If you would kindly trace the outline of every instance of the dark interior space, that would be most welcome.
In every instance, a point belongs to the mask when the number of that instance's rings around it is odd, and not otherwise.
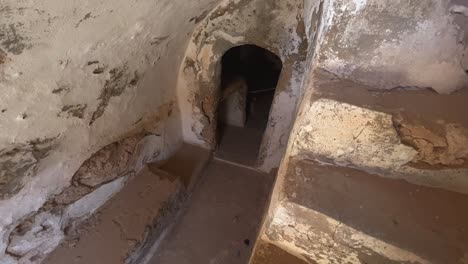
[[[262,140],[268,121],[277,83],[282,69],[282,63],[279,57],[270,51],[254,45],[244,45],[232,48],[225,53],[222,58],[221,91],[221,97],[218,110],[218,144],[216,156],[220,158],[250,166],[255,165]]]

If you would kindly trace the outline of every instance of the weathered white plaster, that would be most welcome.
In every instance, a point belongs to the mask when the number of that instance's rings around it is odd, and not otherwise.
[[[264,161],[260,168],[267,171],[279,166],[278,165],[285,154],[285,151],[289,136],[289,132],[293,123],[297,107],[298,94],[286,93],[280,93],[275,96],[273,103],[276,107],[271,110],[269,122],[275,124],[265,131],[264,138],[262,144],[265,146],[262,150],[262,154],[267,157]],[[299,93],[300,88],[296,82],[292,81],[293,87],[297,87],[297,93]]]
[[[26,234],[22,236],[16,235],[12,236],[10,243],[7,249],[7,252],[16,256],[21,256],[18,263],[32,263],[35,262],[28,259],[35,256],[35,255],[42,254],[46,255],[52,251],[60,242],[65,236],[61,228],[61,218],[62,217],[45,212],[36,216],[31,228]]]
[[[164,138],[171,136],[162,136],[150,135],[143,138],[138,144],[136,148],[136,152],[133,157],[132,163],[133,171],[136,172],[140,171],[146,164],[159,160],[167,160],[171,154],[171,152],[162,151],[170,147],[166,146],[164,144],[170,144],[173,142],[177,142],[177,140],[168,140],[164,143]],[[171,128],[167,130],[172,131]],[[177,139],[177,135],[175,135],[176,139]]]
[[[12,258],[14,257],[6,256],[2,256],[4,257],[0,257],[0,261],[2,261],[2,263],[7,264],[15,264],[17,263],[16,259]]]
[[[450,7],[450,12],[458,14],[461,14],[465,16],[468,16],[468,6],[458,5],[454,5]]]
[[[100,187],[91,193],[81,198],[81,199],[67,207],[64,211],[63,216],[64,221],[74,220],[73,219],[85,217],[92,214],[104,204],[114,194],[121,190],[125,183],[128,177],[122,177],[112,182],[107,184]]]
[[[286,154],[279,169],[266,221],[260,234],[262,239],[277,246],[307,262],[311,260],[321,263],[360,263],[359,254],[379,255],[396,262],[431,263],[430,259],[412,253],[340,222],[311,208],[307,208],[288,202],[287,198],[299,196],[286,180],[295,176],[286,174],[293,169],[290,157],[329,164],[352,167],[368,171],[377,176],[402,179],[415,184],[445,189],[466,194],[468,190],[467,168],[454,168],[422,169],[411,163],[418,161],[419,154],[416,149],[401,142],[391,115],[375,110],[378,99],[360,107],[328,99],[321,99],[321,91],[314,86],[312,78],[314,68],[323,68],[333,74],[333,78],[346,78],[378,88],[413,87],[431,87],[440,93],[449,93],[467,86],[468,82],[465,63],[467,42],[463,38],[464,24],[454,24],[454,15],[463,16],[463,8],[454,7],[450,10],[448,1],[431,0],[423,1],[400,0],[394,1],[368,0],[324,0],[322,17],[313,38],[317,44],[309,53],[301,104],[288,143]],[[305,14],[306,28],[314,28],[314,13],[318,6],[315,1],[305,1]],[[305,204],[314,203],[308,199]]]
[[[448,1],[432,0],[422,1],[417,4],[410,0],[385,1],[379,0],[327,0],[326,5],[326,13],[323,21],[324,29],[321,36],[319,55],[320,59],[319,66],[342,77],[349,78],[363,83],[381,88],[408,87],[430,87],[441,93],[449,93],[462,88],[468,86],[468,76],[461,64],[464,52],[468,44],[463,41],[459,41],[463,36],[465,28],[454,23],[454,14],[449,11]],[[450,9],[461,12],[462,8],[454,6]]]
[[[319,64],[311,63],[304,76],[303,41],[300,30],[302,1],[290,0],[284,1],[224,1],[212,12],[219,0],[184,1],[177,0],[135,1],[114,0],[70,2],[57,0],[31,1],[5,0],[0,9],[2,38],[0,46],[0,178],[27,169],[18,180],[21,189],[10,197],[0,200],[0,263],[18,263],[17,259],[5,253],[11,232],[22,219],[39,209],[50,196],[61,192],[84,161],[101,148],[133,132],[144,130],[152,135],[141,141],[133,165],[136,172],[146,162],[166,158],[179,146],[182,139],[195,144],[209,145],[200,135],[206,126],[202,121],[206,115],[195,102],[195,94],[201,90],[200,81],[215,86],[219,73],[219,59],[228,48],[244,44],[256,44],[277,53],[283,61],[285,72],[279,80],[283,84],[275,99],[262,150],[264,171],[276,167],[283,156],[295,116],[303,77],[307,77],[313,67],[320,66],[338,75],[383,88],[402,86],[432,87],[440,93],[448,93],[467,85],[466,46],[462,37],[463,27],[453,24],[453,15],[467,15],[463,5],[448,7],[446,1],[430,0],[418,2],[407,0],[324,0],[323,18],[317,35],[312,25],[321,1],[305,1],[306,36],[318,42],[317,50],[309,49],[309,62],[314,55]],[[415,150],[401,144],[391,124],[389,115],[329,100],[318,100],[298,117],[287,154],[303,155],[331,163],[378,171],[382,176],[402,178],[415,183],[462,192],[468,191],[467,169],[422,170],[403,165],[413,159]],[[48,253],[63,237],[57,216],[44,213],[39,218],[51,224],[52,237],[35,239],[13,237],[10,250],[16,254],[26,253],[24,264],[37,252]],[[357,235],[345,241],[358,247],[365,246],[396,261],[422,259],[351,229],[346,229]],[[122,186],[122,179],[102,187],[68,209],[71,216],[83,216],[93,211]],[[286,164],[285,160],[276,189],[281,189]],[[341,259],[355,261],[355,254],[350,252]],[[187,70],[187,57],[194,62],[193,70]],[[337,227],[333,220],[325,218],[328,227]],[[316,240],[328,244],[328,236],[324,235]],[[37,150],[38,146],[48,150],[43,153]],[[200,24],[191,36],[195,23]],[[326,252],[329,259],[338,258]],[[291,248],[293,243],[287,241],[286,246]],[[385,18],[382,24],[375,18]]]
[[[353,9],[352,13],[355,14],[359,13],[362,9],[366,7],[367,3],[367,0],[354,0],[354,11]]]
[[[263,236],[262,239],[276,245],[301,258],[306,256],[320,264],[343,263],[362,263],[359,254],[377,254],[391,261],[399,262],[420,263],[422,264],[431,262],[413,253],[401,248],[364,233],[317,211],[289,202],[282,202],[277,208],[267,231]]]
[[[316,29],[312,28],[317,25],[314,25],[314,20],[318,21],[321,15],[319,9],[322,2],[321,0],[304,0],[304,22],[306,30],[309,43],[313,43],[313,42],[315,38]]]
[[[54,250],[65,237],[63,229],[67,226],[76,225],[78,221],[83,221],[98,209],[116,193],[123,187],[128,177],[122,177],[114,181],[104,185],[63,209],[63,213],[52,213],[48,211],[42,212],[34,216],[31,220],[31,225],[27,230],[26,234],[15,234],[10,236],[9,243],[7,249],[7,253],[18,257],[13,263],[33,263],[40,262],[48,254]],[[4,255],[3,258],[8,258],[8,255]],[[35,260],[30,260],[33,256]]]
[[[200,109],[201,102],[211,107],[216,105],[216,91],[219,87],[220,59],[225,52],[233,47],[245,44],[253,44],[265,48],[279,56],[283,62],[283,71],[277,89],[270,116],[270,122],[266,130],[260,153],[260,169],[268,171],[278,166],[285,149],[288,135],[292,125],[293,118],[297,103],[297,96],[300,92],[305,61],[304,37],[301,31],[303,1],[294,0],[266,2],[261,0],[247,1],[224,1],[209,13],[193,34],[185,55],[185,64],[182,64],[179,75],[178,88],[179,105],[182,117],[182,127],[184,139],[190,143],[212,147],[204,134],[215,132],[209,127],[215,117],[213,109]],[[280,101],[282,105],[276,105]],[[265,27],[266,22],[269,26]]]
[[[161,136],[160,143],[151,145],[156,149],[144,151],[150,156],[167,157],[181,144],[181,134],[179,112],[175,104],[171,110],[167,106],[176,102],[176,85],[177,73],[182,57],[189,35],[195,25],[193,19],[216,4],[218,0],[206,0],[194,2],[161,0],[157,1],[108,1],[94,2],[84,1],[72,3],[55,0],[48,0],[39,2],[6,0],[2,2],[0,27],[3,34],[0,43],[0,89],[2,93],[0,100],[0,155],[4,154],[3,150],[21,147],[24,151],[23,157],[6,158],[2,156],[0,160],[17,161],[17,167],[25,166],[19,162],[26,159],[35,161],[28,174],[18,175],[22,188],[8,199],[0,200],[0,263],[11,261],[11,256],[3,255],[10,232],[23,217],[39,209],[49,196],[57,193],[70,184],[70,179],[83,162],[102,147],[121,138],[129,133],[144,129]],[[40,160],[27,158],[36,153],[28,142],[50,139],[50,149]],[[2,162],[0,169],[3,174],[6,164]]]

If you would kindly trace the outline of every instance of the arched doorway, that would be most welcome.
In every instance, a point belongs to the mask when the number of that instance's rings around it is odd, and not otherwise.
[[[216,157],[246,165],[255,166],[263,137],[269,119],[269,115],[282,67],[281,59],[273,53],[263,48],[248,44],[231,48],[223,55],[221,63],[221,95],[218,107],[217,140],[218,144],[216,152]]]

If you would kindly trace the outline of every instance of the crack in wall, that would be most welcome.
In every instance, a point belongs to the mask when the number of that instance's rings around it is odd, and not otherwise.
[[[125,63],[122,67],[114,68],[109,71],[110,78],[106,80],[105,84],[98,99],[100,102],[96,110],[92,114],[91,120],[88,125],[92,125],[96,120],[104,114],[105,110],[109,103],[112,97],[116,97],[121,95],[128,87],[136,86],[140,78],[140,77],[137,71],[134,71],[133,74],[129,72],[128,66]]]

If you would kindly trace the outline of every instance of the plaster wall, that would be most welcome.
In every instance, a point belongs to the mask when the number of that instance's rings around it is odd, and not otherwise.
[[[304,22],[308,40],[309,40],[309,43],[313,43],[316,38],[317,32],[323,11],[322,9],[323,7],[323,1],[319,0],[304,0]],[[310,48],[314,45],[309,45],[309,50],[310,52]],[[312,55],[314,52],[309,53]]]
[[[0,263],[27,263],[35,260],[25,259],[5,252],[11,231],[24,219],[40,209],[50,196],[58,194],[71,184],[72,177],[84,162],[106,145],[136,135],[136,144],[146,145],[132,157],[138,161],[130,170],[139,169],[144,162],[165,159],[179,146],[182,140],[176,90],[177,74],[190,33],[199,21],[198,16],[214,7],[218,1],[211,0],[193,1],[68,1],[48,0],[39,2],[26,0],[16,1],[4,0],[0,5],[0,115]],[[54,230],[61,228],[60,216],[48,215]],[[119,189],[114,188],[98,199],[107,199]],[[54,244],[43,251],[51,250]],[[85,209],[83,215],[91,213]]]
[[[276,53],[284,62],[258,164],[263,171],[277,167],[285,152],[286,157],[281,165],[267,224],[282,221],[278,205],[284,198],[285,178],[291,157],[339,166],[349,166],[385,177],[401,178],[413,183],[467,193],[467,122],[462,110],[466,108],[467,64],[467,10],[465,1],[411,0],[332,0],[316,1],[284,0],[266,1],[262,0],[140,1],[107,0],[99,2],[46,0],[41,2],[4,0],[0,6],[0,194],[0,263],[34,263],[42,259],[36,254],[50,252],[64,236],[63,228],[72,219],[86,217],[122,187],[126,180],[142,167],[145,162],[166,159],[183,141],[214,148],[221,57],[230,48],[245,44],[254,44]],[[62,205],[60,214],[53,213],[49,202],[58,202],[67,191],[78,196]],[[28,232],[11,233],[30,218],[32,223]],[[325,78],[314,76],[315,67],[329,71]],[[45,222],[50,228],[39,237],[34,235]],[[420,89],[426,87],[455,97],[446,97]],[[110,169],[105,166],[114,153],[118,158]],[[424,108],[412,107],[412,101],[428,102]],[[400,88],[376,97],[376,90]],[[330,83],[341,78],[353,80],[352,85],[346,82]],[[431,111],[434,102],[443,106]],[[411,98],[399,108],[396,103]],[[360,231],[346,227],[347,233]],[[411,90],[422,92],[413,97]],[[292,137],[288,136],[294,122]],[[410,254],[408,260],[418,259]],[[91,170],[97,167],[101,173]]]
[[[259,167],[267,171],[278,166],[283,155],[296,110],[297,102],[301,86],[307,48],[307,41],[304,29],[303,16],[303,1],[294,0],[280,1],[245,0],[224,1],[206,16],[192,35],[179,75],[178,89],[179,105],[182,116],[182,128],[184,139],[188,142],[214,148],[217,118],[216,113],[220,87],[221,57],[228,50],[233,47],[245,44],[253,44],[266,49],[278,55],[283,63],[283,70],[280,76],[270,114],[269,123],[266,130],[259,156]]]
[[[407,0],[387,1],[379,0],[324,0],[324,11],[323,28],[319,36],[320,40],[320,47],[317,54],[319,66],[341,77],[348,78],[369,85],[384,89],[390,89],[398,87],[408,87],[431,88],[440,93],[449,93],[468,86],[468,80],[466,60],[468,44],[467,39],[467,18],[464,11],[467,5],[466,1],[423,0],[421,1]]]

